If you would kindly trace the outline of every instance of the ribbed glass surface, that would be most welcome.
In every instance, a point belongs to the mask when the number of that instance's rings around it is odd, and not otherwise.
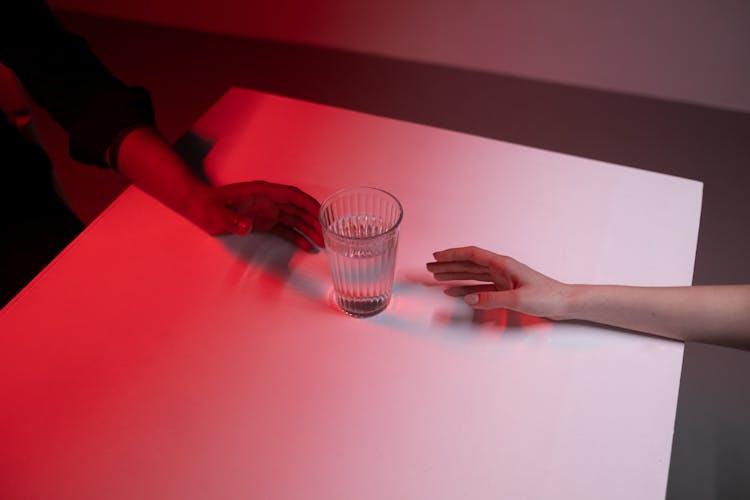
[[[389,193],[375,188],[357,187],[338,191],[323,202],[320,215],[337,303],[347,313],[354,316],[370,316],[383,310],[389,304],[394,274],[398,239],[398,232],[403,212],[399,201]]]

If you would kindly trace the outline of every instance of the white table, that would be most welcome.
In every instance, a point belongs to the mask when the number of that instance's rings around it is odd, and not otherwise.
[[[499,311],[480,315],[440,291],[423,268],[435,249],[473,243],[508,254],[564,281],[683,286],[691,283],[701,203],[701,183],[241,89],[231,89],[196,124],[192,132],[215,143],[204,162],[209,178],[222,183],[258,178],[297,185],[319,198],[346,184],[375,185],[395,193],[405,205],[394,298],[387,312],[366,320],[351,319],[333,307],[325,255],[296,253],[287,243],[265,236],[211,238],[137,189],[129,189],[0,313],[0,496],[4,499],[402,499],[663,499],[665,494],[683,344],[581,324],[558,324]]]

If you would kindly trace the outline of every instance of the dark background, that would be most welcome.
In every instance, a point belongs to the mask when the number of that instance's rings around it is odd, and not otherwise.
[[[58,16],[68,28],[83,35],[103,61],[125,82],[149,87],[156,107],[158,124],[168,139],[175,141],[229,86],[239,86],[399,119],[702,181],[704,185],[702,216],[693,284],[750,283],[750,230],[750,171],[750,114],[649,98],[329,49],[225,36],[98,17],[58,10]],[[34,118],[58,171],[73,208],[86,223],[93,219],[127,184],[114,173],[74,164],[67,156],[64,133],[37,108]]]

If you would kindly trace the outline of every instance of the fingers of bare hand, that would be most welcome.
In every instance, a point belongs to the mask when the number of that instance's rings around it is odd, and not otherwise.
[[[229,184],[221,186],[215,187],[216,196],[223,200],[224,204],[231,208],[239,210],[245,210],[252,206],[258,189],[253,182],[241,182],[239,183]]]
[[[320,230],[311,225],[304,219],[300,217],[292,215],[283,211],[279,215],[279,223],[290,228],[295,229],[308,237],[321,247],[323,246],[323,239]]]
[[[308,212],[316,217],[321,205],[313,197],[296,187],[292,186],[273,183],[265,181],[249,181],[225,185],[220,187],[222,195],[228,204],[236,207],[243,206],[252,205],[255,198],[264,196],[279,204],[292,204]]]
[[[294,244],[299,248],[306,251],[309,251],[313,249],[312,244],[303,236],[295,230],[280,224],[270,230],[271,233],[289,241]]]
[[[303,219],[310,225],[316,228],[320,229],[321,227],[317,212],[314,214],[309,212],[309,211],[290,203],[284,203],[279,205],[279,206],[283,211],[295,216]]]
[[[488,284],[484,285],[456,286],[446,288],[443,293],[453,297],[462,297],[469,294],[473,293],[486,292],[497,291],[497,288],[493,285]]]
[[[259,232],[269,232],[274,226],[278,224],[280,213],[278,207],[268,200],[260,197],[258,205],[258,209],[245,214],[253,219],[254,231]],[[262,206],[264,202],[266,206]]]
[[[434,278],[439,281],[467,280],[482,281],[486,281],[488,282],[493,281],[488,273],[475,273],[453,272],[447,272],[445,273],[438,273],[434,274]]]
[[[290,215],[301,219],[305,225],[307,229],[303,230],[317,245],[323,248],[324,244],[321,224],[317,216],[314,216],[307,211],[291,204],[282,204],[280,207],[282,211]],[[302,230],[299,226],[298,229]]]
[[[263,188],[266,194],[275,202],[281,204],[292,204],[316,216],[319,212],[320,206],[319,202],[311,196],[295,186],[286,185],[271,183],[263,183]]]
[[[433,253],[435,258],[438,262],[459,261],[470,261],[481,265],[488,266],[498,255],[485,249],[474,246],[453,248]]]
[[[427,268],[430,272],[435,273],[460,272],[479,274],[488,274],[489,272],[487,267],[468,261],[451,261],[447,262],[435,262],[427,263]]]
[[[234,210],[240,213],[248,212],[252,210],[255,204],[256,198],[253,196],[249,196],[233,196],[225,198],[225,205],[229,208]]]

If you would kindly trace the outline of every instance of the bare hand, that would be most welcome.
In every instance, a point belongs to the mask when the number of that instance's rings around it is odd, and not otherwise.
[[[466,303],[477,309],[505,308],[526,314],[554,319],[558,319],[563,316],[566,300],[567,286],[534,270],[510,257],[499,255],[484,249],[473,246],[440,251],[433,254],[437,262],[427,263],[427,268],[438,281],[468,280],[486,283],[478,285],[451,286],[445,292],[452,296],[463,296]]]
[[[312,250],[312,245],[305,236],[321,247],[324,246],[321,228],[318,218],[320,204],[312,197],[296,187],[260,181],[251,181],[221,186],[207,186],[194,196],[188,209],[187,217],[210,234],[216,235],[230,233],[242,235],[252,232],[265,232],[274,234],[290,241],[303,250]]]

